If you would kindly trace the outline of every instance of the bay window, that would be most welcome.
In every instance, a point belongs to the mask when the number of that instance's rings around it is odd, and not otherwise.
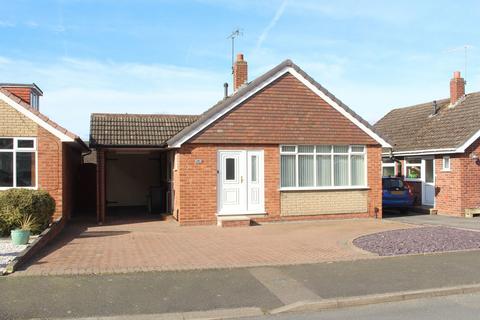
[[[365,146],[357,145],[284,145],[280,147],[281,161],[281,189],[320,189],[358,187],[366,187],[366,150]]]
[[[4,189],[18,187],[25,187],[32,188],[36,187],[36,140],[33,138],[0,138],[0,189]]]

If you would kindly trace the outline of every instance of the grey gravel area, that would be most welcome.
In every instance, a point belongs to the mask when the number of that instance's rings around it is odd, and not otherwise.
[[[353,241],[354,245],[364,250],[375,253],[381,256],[389,256],[409,254],[426,253],[450,251],[474,249],[480,249],[480,232],[444,227],[421,227],[417,228],[405,229],[387,231],[368,235],[357,238]]]
[[[18,255],[26,248],[26,245],[13,245],[10,239],[8,238],[0,238],[0,274],[1,276],[4,272],[6,267],[10,261],[11,261]]]

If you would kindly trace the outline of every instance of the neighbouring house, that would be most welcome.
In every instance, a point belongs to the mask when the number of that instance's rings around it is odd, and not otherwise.
[[[76,175],[82,159],[82,152],[89,150],[83,141],[77,136],[54,122],[39,111],[39,99],[44,93],[34,84],[12,84],[0,83],[0,190],[12,188],[21,188],[42,189],[48,191],[55,200],[56,208],[54,219],[64,218],[68,219],[73,211],[76,188]]]
[[[417,197],[417,204],[432,207],[440,214],[460,216],[464,215],[466,210],[480,208],[480,92],[465,94],[465,82],[460,73],[456,71],[450,82],[450,97],[421,104],[392,110],[375,124],[375,129],[392,145],[392,149],[384,149],[382,169],[384,176],[403,176],[414,189]]]
[[[254,222],[326,218],[382,217],[381,160],[382,147],[390,147],[369,124],[314,80],[290,60],[285,61],[251,82],[247,82],[248,66],[240,53],[234,65],[234,93],[222,100],[199,116],[183,115],[92,114],[90,145],[97,153],[97,215],[100,222],[121,209],[169,213],[182,225],[205,224],[233,225]]]

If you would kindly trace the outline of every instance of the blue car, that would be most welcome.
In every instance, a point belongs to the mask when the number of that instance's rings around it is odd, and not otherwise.
[[[413,206],[414,200],[414,195],[412,191],[404,182],[401,178],[389,177],[384,177],[382,180],[382,204],[383,208],[389,208],[398,209],[404,211]]]

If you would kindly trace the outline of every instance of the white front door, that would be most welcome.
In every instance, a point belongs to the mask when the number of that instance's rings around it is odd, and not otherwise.
[[[222,215],[235,214],[243,214],[264,213],[264,170],[263,151],[244,151],[232,151],[218,151],[218,214]]]
[[[423,164],[422,169],[423,167],[422,178],[422,204],[425,205],[434,206],[435,202],[435,163],[433,158],[426,158],[422,160]]]

